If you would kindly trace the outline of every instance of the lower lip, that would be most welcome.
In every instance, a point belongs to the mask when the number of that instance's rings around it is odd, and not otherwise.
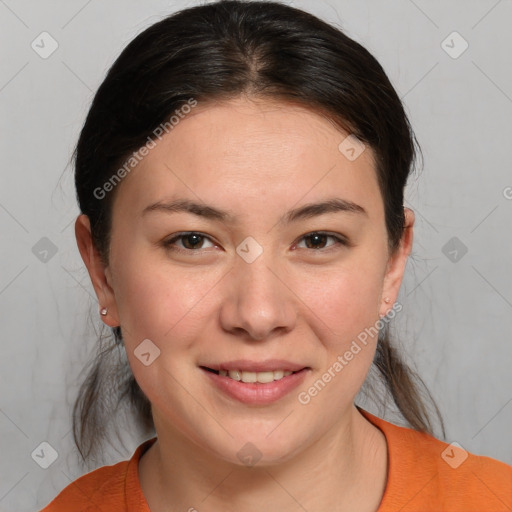
[[[266,405],[277,401],[289,393],[303,382],[309,370],[306,368],[275,381],[268,383],[245,383],[215,373],[201,368],[219,389],[229,396],[245,404],[260,405]]]

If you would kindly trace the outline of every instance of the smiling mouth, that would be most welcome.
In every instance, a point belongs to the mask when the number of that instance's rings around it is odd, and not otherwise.
[[[302,372],[308,368],[304,368],[298,371],[282,370],[255,372],[236,370],[219,370],[219,371],[203,366],[200,367],[205,370],[220,376],[221,377],[225,377],[236,381],[240,381],[246,383],[256,383],[265,384],[283,379],[293,374]]]

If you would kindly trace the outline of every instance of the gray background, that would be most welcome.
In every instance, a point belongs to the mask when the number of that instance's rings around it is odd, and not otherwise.
[[[377,56],[403,100],[425,155],[424,169],[409,181],[406,204],[415,210],[417,218],[414,247],[399,301],[405,306],[396,323],[402,348],[420,373],[440,407],[447,427],[447,442],[457,441],[468,451],[489,456],[512,464],[512,379],[511,374],[512,286],[512,169],[511,165],[512,69],[512,2],[508,0],[453,1],[371,0],[305,1],[288,2],[337,24]],[[99,0],[46,1],[0,0],[0,49],[1,165],[0,210],[1,248],[0,303],[2,337],[0,365],[0,510],[36,511],[85,470],[78,465],[70,433],[70,408],[78,386],[77,376],[95,345],[94,325],[100,326],[94,294],[75,244],[73,222],[78,213],[69,159],[93,94],[116,56],[137,33],[176,9],[199,3],[171,1]],[[126,450],[106,450],[109,464],[128,458],[142,439],[125,418],[120,424],[126,433]],[[48,469],[42,469],[30,455],[45,440],[58,452],[58,457]],[[57,50],[45,60],[30,46],[33,41],[42,47],[40,34],[46,30],[58,44]],[[459,56],[464,40],[449,35],[456,30],[470,46]],[[392,408],[382,414],[393,421]],[[45,39],[45,51],[51,48],[49,39]],[[375,406],[368,405],[370,412],[379,413]]]

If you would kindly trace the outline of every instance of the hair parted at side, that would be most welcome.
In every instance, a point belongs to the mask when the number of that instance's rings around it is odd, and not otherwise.
[[[200,104],[237,97],[242,94],[297,103],[314,110],[371,147],[375,156],[377,177],[383,200],[390,253],[398,248],[404,229],[404,187],[416,161],[418,145],[400,99],[378,61],[362,46],[335,27],[301,10],[274,1],[220,1],[179,11],[150,26],[129,43],[111,67],[94,97],[74,153],[76,191],[81,212],[89,217],[94,243],[104,263],[108,264],[113,199],[118,187],[102,197],[94,193],[106,183],[132,154],[144,145],[155,129],[192,98]],[[124,352],[121,328],[117,326],[110,337],[100,337],[96,358],[91,361],[73,409],[73,430],[75,442],[84,460],[97,452],[106,436],[105,423],[125,398],[132,405],[137,421],[148,429],[154,428],[149,401],[135,381]],[[430,401],[440,422],[444,438],[444,427],[440,412],[422,380],[401,358],[384,329],[380,336],[373,364],[399,411],[411,428],[434,434],[426,399]]]

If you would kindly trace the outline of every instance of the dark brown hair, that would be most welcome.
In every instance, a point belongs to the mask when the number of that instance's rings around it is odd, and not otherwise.
[[[216,100],[228,100],[240,95],[294,102],[314,109],[372,148],[375,157],[377,177],[383,200],[390,252],[398,248],[404,229],[403,194],[407,179],[415,164],[418,145],[399,97],[381,66],[367,50],[338,29],[301,10],[275,2],[220,1],[183,10],[152,25],[131,41],[114,63],[96,93],[75,149],[75,182],[80,210],[90,218],[94,244],[106,265],[108,261],[113,199],[118,187],[107,194],[97,193],[132,154],[145,144],[155,129],[192,98],[201,105]],[[100,336],[96,358],[91,361],[73,410],[73,429],[75,442],[85,461],[99,447],[106,434],[106,425],[122,402],[130,404],[140,425],[150,432],[153,428],[150,403],[134,379],[125,354],[120,327],[115,327],[111,336]],[[383,328],[373,364],[399,411],[410,427],[434,435],[424,395],[429,399],[440,421],[444,436],[444,425],[438,409],[422,380],[401,358]]]

